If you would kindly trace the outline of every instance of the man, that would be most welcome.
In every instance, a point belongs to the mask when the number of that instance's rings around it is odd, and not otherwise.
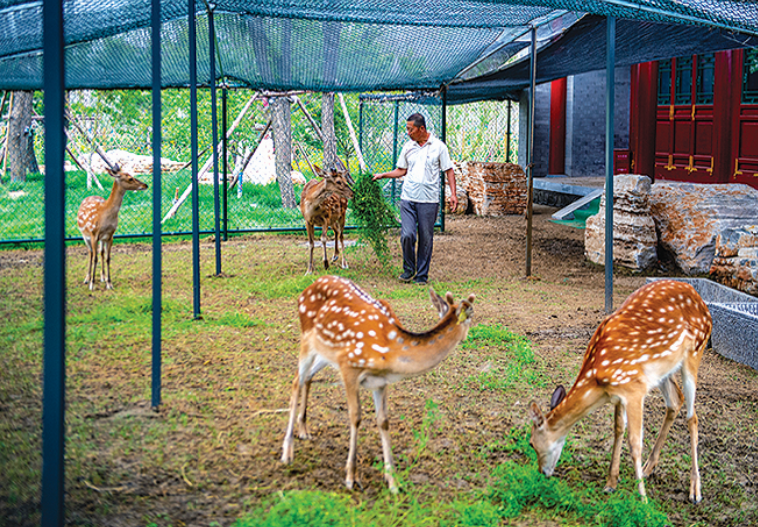
[[[457,207],[456,186],[452,163],[446,145],[427,130],[424,117],[417,112],[407,118],[406,131],[411,140],[404,145],[398,160],[397,168],[389,172],[374,174],[372,178],[374,181],[385,178],[398,178],[406,176],[403,184],[400,204],[401,220],[401,243],[403,254],[403,272],[398,278],[403,282],[427,283],[433,244],[433,231],[438,212],[440,191],[440,172],[445,172],[451,190],[450,209],[454,212]]]

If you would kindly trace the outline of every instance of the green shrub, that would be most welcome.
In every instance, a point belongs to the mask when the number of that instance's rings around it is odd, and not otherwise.
[[[313,491],[297,491],[282,495],[280,500],[275,502],[267,511],[262,508],[246,518],[237,521],[233,527],[338,527],[355,525],[356,508],[350,503],[348,498],[335,493],[329,493]]]
[[[354,216],[359,229],[360,237],[372,247],[380,263],[385,269],[389,266],[390,256],[386,229],[397,224],[395,215],[384,198],[380,185],[372,180],[370,173],[361,173],[356,178],[354,188],[354,196],[351,202]]]

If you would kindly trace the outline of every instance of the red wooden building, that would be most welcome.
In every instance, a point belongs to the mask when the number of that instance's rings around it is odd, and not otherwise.
[[[629,149],[615,151],[615,173],[629,172],[651,176],[655,180],[682,181],[700,183],[744,183],[758,189],[758,49],[740,49],[638,64],[631,67],[629,131]],[[561,79],[551,84],[550,149],[550,173],[560,173],[565,147],[560,135],[565,126],[565,80]]]

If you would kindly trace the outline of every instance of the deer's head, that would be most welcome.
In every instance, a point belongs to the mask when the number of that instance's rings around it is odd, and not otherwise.
[[[148,188],[147,184],[139,180],[127,172],[117,165],[115,165],[113,169],[109,168],[106,168],[107,173],[111,176],[122,189],[128,191],[137,191],[144,190]]]
[[[441,319],[445,317],[450,310],[453,309],[459,324],[463,323],[470,325],[472,314],[473,316],[473,305],[475,298],[475,294],[470,294],[467,299],[461,300],[460,304],[455,305],[453,294],[448,291],[444,298],[439,295],[430,286],[430,296],[432,304],[438,312]]]
[[[562,451],[565,441],[565,436],[561,437],[548,426],[547,419],[543,414],[540,408],[535,401],[531,401],[529,407],[529,413],[533,423],[530,444],[537,454],[539,470],[547,476],[552,476]],[[550,406],[551,411],[556,408],[565,397],[566,392],[563,386],[558,386],[552,396]]]
[[[342,197],[349,199],[353,198],[354,194],[352,187],[352,181],[348,170],[340,170],[333,168],[325,170],[321,170],[318,166],[314,166],[314,171],[317,176],[323,178],[325,183],[324,191],[335,193]]]

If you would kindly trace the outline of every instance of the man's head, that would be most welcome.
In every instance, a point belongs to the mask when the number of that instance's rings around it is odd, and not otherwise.
[[[429,135],[426,129],[425,117],[419,113],[414,113],[407,118],[406,126],[406,130],[409,137],[416,142],[425,141]]]

